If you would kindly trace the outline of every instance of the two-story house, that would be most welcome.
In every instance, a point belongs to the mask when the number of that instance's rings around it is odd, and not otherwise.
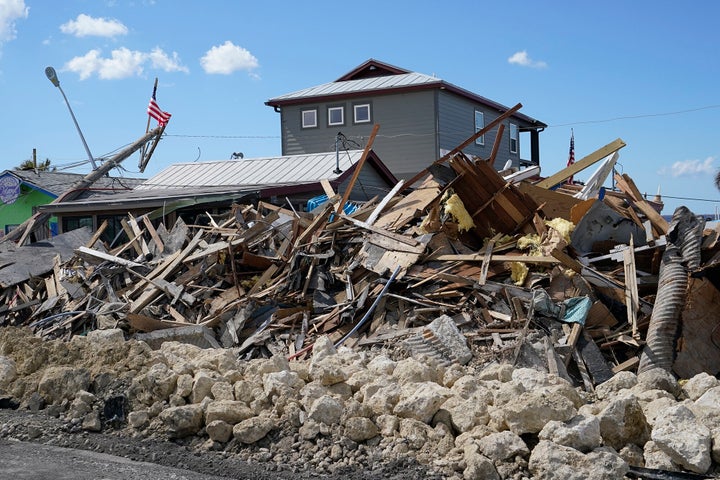
[[[274,107],[281,117],[282,155],[292,155],[333,151],[340,141],[345,147],[349,143],[362,146],[367,140],[375,123],[381,125],[372,147],[397,178],[409,178],[426,167],[504,113],[511,109],[433,76],[409,71],[371,58],[333,82],[303,89],[268,100],[265,105]],[[526,115],[516,112],[506,119],[496,155],[496,168],[500,169],[510,160],[515,167],[539,163],[539,134],[547,125]],[[498,128],[480,137],[463,151],[467,154],[486,159],[490,158]],[[529,158],[521,157],[520,144],[530,144]],[[529,142],[521,141],[520,134],[529,135]]]

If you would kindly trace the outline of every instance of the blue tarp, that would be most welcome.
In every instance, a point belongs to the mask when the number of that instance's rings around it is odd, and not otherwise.
[[[328,201],[328,196],[324,194],[312,198],[308,200],[307,205],[307,211],[309,212],[322,205]],[[344,206],[343,211],[347,216],[357,211],[358,205],[352,202],[346,202]]]

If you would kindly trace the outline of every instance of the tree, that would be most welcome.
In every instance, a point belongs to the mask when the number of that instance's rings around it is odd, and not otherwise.
[[[51,167],[51,160],[46,158],[45,161],[36,164],[36,161],[29,159],[24,161],[17,167],[14,168],[17,170],[26,171],[30,170],[47,171],[55,171],[56,169],[55,167]]]
[[[717,188],[720,189],[720,170],[717,171],[715,178],[715,183]]]

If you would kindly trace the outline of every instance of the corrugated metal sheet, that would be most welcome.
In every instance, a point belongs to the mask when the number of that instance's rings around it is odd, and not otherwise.
[[[320,97],[352,93],[370,92],[398,88],[403,88],[423,85],[440,84],[443,80],[430,76],[415,72],[405,74],[376,77],[349,81],[331,82],[293,92],[271,99],[268,103],[298,99],[307,99],[315,97]]]
[[[336,168],[336,152],[321,153],[262,158],[174,164],[165,169],[136,188],[136,190],[165,189],[197,187],[241,186],[245,187],[290,185],[314,182],[324,179],[333,180],[340,175],[333,172]],[[341,151],[339,157],[339,166],[343,172],[359,161],[363,150],[352,150],[350,151]]]

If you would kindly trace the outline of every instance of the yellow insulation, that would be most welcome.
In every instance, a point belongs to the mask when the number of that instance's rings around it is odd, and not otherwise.
[[[475,227],[473,220],[465,208],[463,202],[457,194],[453,194],[446,200],[444,208],[445,213],[452,215],[452,216],[458,224],[458,228],[460,232],[465,231],[469,231],[470,229]]]

